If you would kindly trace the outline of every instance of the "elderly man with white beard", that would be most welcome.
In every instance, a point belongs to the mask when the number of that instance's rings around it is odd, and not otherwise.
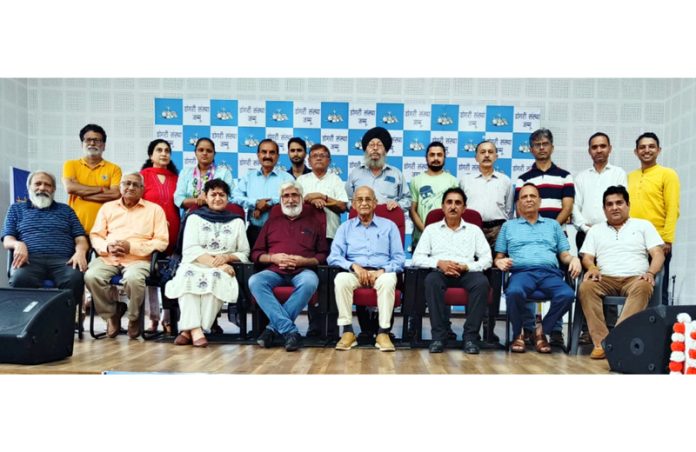
[[[27,182],[29,200],[25,203],[15,203],[9,207],[5,220],[2,236],[4,248],[13,250],[12,273],[9,283],[10,287],[25,288],[41,288],[44,280],[53,280],[58,288],[71,290],[75,304],[81,302],[84,290],[83,273],[87,269],[86,254],[89,246],[85,231],[72,208],[65,204],[53,201],[57,183],[53,175],[45,171],[35,171],[29,175]]]
[[[303,189],[296,181],[283,183],[280,187],[280,200],[282,215],[270,217],[262,227],[251,254],[251,260],[256,263],[271,264],[268,268],[253,275],[249,281],[249,288],[259,306],[269,319],[269,325],[259,337],[256,343],[268,349],[272,344],[275,335],[283,336],[286,351],[295,351],[301,347],[301,340],[295,320],[306,306],[318,287],[319,281],[317,274],[309,268],[325,263],[328,252],[325,230],[314,220],[313,211],[303,212]],[[294,286],[293,294],[282,305],[273,293],[273,288],[282,285]]]

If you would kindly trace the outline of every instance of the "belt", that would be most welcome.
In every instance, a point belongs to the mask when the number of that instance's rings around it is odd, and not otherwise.
[[[506,220],[502,219],[499,220],[487,221],[482,222],[482,227],[486,228],[490,228],[494,227],[499,226],[505,223]]]

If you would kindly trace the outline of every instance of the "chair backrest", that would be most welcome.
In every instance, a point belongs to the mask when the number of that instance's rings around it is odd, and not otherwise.
[[[375,211],[375,215],[384,218],[391,220],[396,225],[401,237],[402,245],[405,245],[405,229],[406,231],[405,217],[402,209],[398,207],[392,210],[388,210],[385,204],[378,204]],[[349,214],[349,218],[351,219],[357,216],[357,211],[351,207]]]
[[[483,220],[479,212],[475,210],[467,208],[461,215],[462,219],[467,222],[475,225],[479,227],[482,227]],[[444,212],[440,209],[435,209],[430,211],[426,217],[425,224],[426,226],[435,222],[440,221],[444,218]]]

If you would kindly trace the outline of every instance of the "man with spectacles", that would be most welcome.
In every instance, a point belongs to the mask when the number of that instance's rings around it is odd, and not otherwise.
[[[92,245],[99,257],[91,261],[84,277],[85,284],[92,295],[97,312],[107,323],[107,337],[114,338],[119,334],[122,315],[127,313],[128,321],[128,336],[135,340],[141,333],[138,320],[145,293],[145,279],[149,276],[150,258],[154,251],[164,251],[167,247],[169,238],[166,216],[161,206],[141,198],[144,192],[144,181],[140,172],[132,172],[125,175],[120,184],[121,199],[105,203],[99,211],[90,235]],[[123,274],[123,285],[129,301],[126,309],[112,299],[110,279],[117,274]]]
[[[82,145],[83,157],[75,160],[69,160],[64,163],[62,179],[64,185],[69,196],[68,205],[73,208],[86,232],[90,232],[99,210],[105,202],[116,200],[120,197],[119,184],[122,175],[120,166],[103,159],[107,136],[103,128],[95,124],[88,124],[80,130],[79,135]]]
[[[297,180],[298,184],[302,187],[305,194],[304,201],[310,203],[317,209],[323,209],[326,215],[326,234],[328,245],[330,247],[340,222],[340,215],[347,210],[348,197],[343,181],[335,174],[327,171],[331,162],[331,155],[329,150],[325,145],[317,143],[310,148],[309,159],[311,167],[311,172],[300,176]],[[321,319],[318,313],[318,307],[311,305],[308,309],[309,323],[307,337],[318,336],[321,326]],[[329,336],[335,335],[335,316],[329,319]]]
[[[531,151],[535,158],[535,162],[530,170],[520,175],[516,182],[515,202],[517,202],[521,188],[526,184],[531,183],[539,188],[540,202],[539,216],[557,221],[562,226],[568,222],[572,214],[575,192],[573,178],[569,172],[555,165],[552,160],[552,156],[554,149],[553,136],[550,130],[542,128],[531,133],[529,140]],[[536,305],[532,303],[528,305],[529,314],[524,323],[525,336],[530,338],[535,330]],[[563,347],[564,341],[562,327],[562,320],[558,320],[550,333],[550,345]]]

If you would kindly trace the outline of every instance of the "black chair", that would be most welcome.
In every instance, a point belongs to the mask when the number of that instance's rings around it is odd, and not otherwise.
[[[585,316],[580,302],[578,300],[575,307],[575,319],[572,330],[569,347],[571,355],[577,355],[579,346],[579,341],[582,327],[585,322]],[[662,288],[664,276],[664,269],[661,269],[655,277],[655,284],[652,295],[646,308],[656,307],[661,305]],[[603,306],[624,306],[626,299],[624,296],[605,296],[603,299]],[[584,276],[584,271],[579,278],[580,282]]]

